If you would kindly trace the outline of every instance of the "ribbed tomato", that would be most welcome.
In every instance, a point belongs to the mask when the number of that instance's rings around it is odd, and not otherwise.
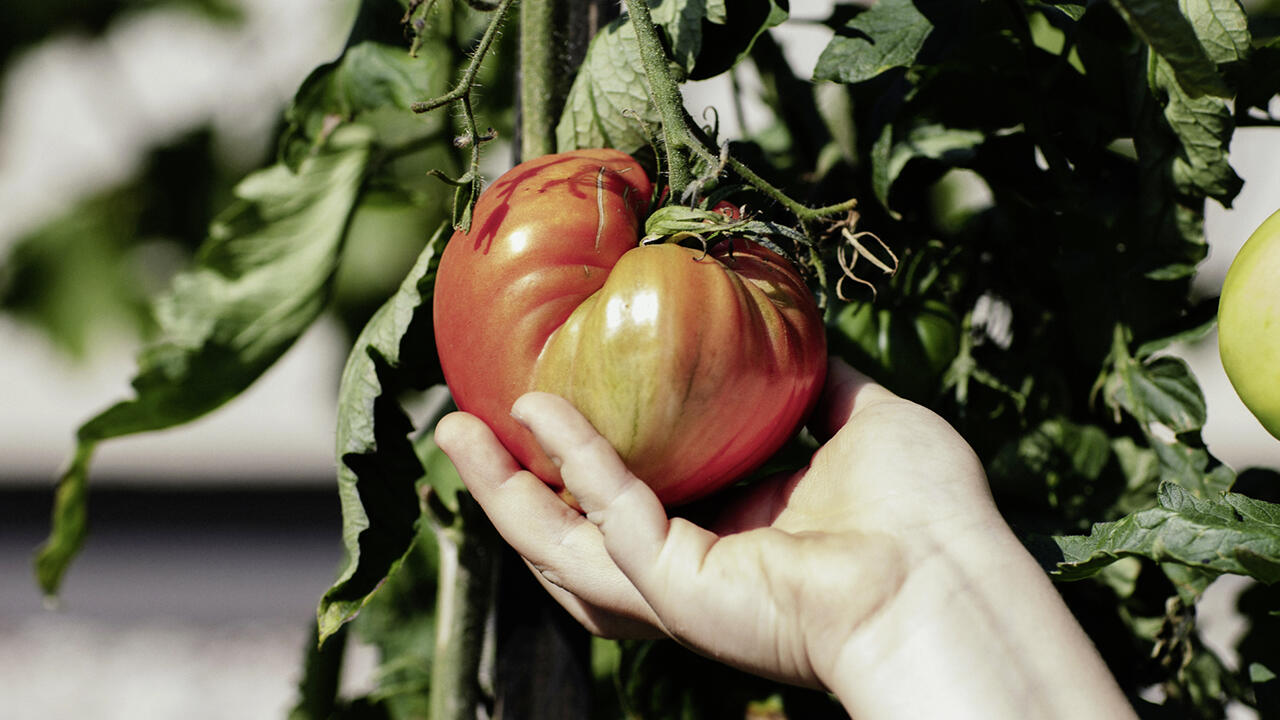
[[[826,351],[822,320],[807,288],[786,260],[758,244],[738,239],[707,254],[672,244],[638,245],[653,187],[640,166],[630,157],[614,150],[585,150],[546,156],[521,164],[495,181],[478,199],[470,234],[454,234],[439,263],[434,300],[435,333],[443,372],[459,408],[486,420],[515,458],[553,487],[563,487],[557,468],[509,413],[515,398],[532,389],[552,392],[569,399],[618,450],[628,467],[670,505],[693,500],[726,485],[757,467],[792,435],[812,407],[825,377]]]

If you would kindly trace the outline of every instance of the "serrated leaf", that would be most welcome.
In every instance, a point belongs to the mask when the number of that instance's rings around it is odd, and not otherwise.
[[[1250,34],[1248,28],[1248,17],[1238,0],[1178,0],[1183,15],[1189,20],[1208,58],[1219,65],[1239,61],[1247,57],[1250,51]]]
[[[867,10],[857,15],[838,31],[819,57],[814,73],[814,80],[828,80],[851,84],[863,82],[894,68],[911,66],[933,30],[933,25],[916,7],[912,0],[880,0]]]
[[[1178,139],[1182,151],[1172,162],[1172,178],[1176,187],[1184,194],[1212,196],[1228,207],[1244,184],[1229,163],[1229,143],[1234,127],[1231,109],[1226,101],[1210,96],[1193,97],[1187,94],[1174,78],[1171,68],[1164,60],[1155,57],[1152,75],[1153,88],[1166,95],[1163,111],[1164,117]]]
[[[432,308],[436,266],[444,244],[444,233],[439,231],[427,245],[395,295],[380,308],[357,338],[341,377],[337,434],[338,482],[343,518],[343,536],[346,558],[342,572],[322,598],[317,612],[321,642],[356,615],[411,549],[420,515],[416,484],[425,473],[410,436],[413,426],[399,403],[399,394],[409,389],[421,389],[441,379],[435,353]]]
[[[291,346],[324,308],[350,217],[363,181],[369,154],[371,132],[354,124],[336,131],[321,151],[305,160],[296,174],[280,164],[247,176],[235,189],[236,202],[211,224],[208,239],[197,255],[195,266],[175,277],[171,292],[155,304],[160,339],[138,353],[138,372],[132,383],[136,397],[108,408],[78,428],[75,458],[60,479],[50,536],[36,556],[36,574],[43,592],[56,594],[62,576],[83,541],[88,462],[96,443],[113,437],[173,427],[210,412],[242,392]]]
[[[1191,23],[1176,5],[1165,0],[1111,0],[1135,33],[1149,45],[1153,51],[1168,63],[1180,85],[1190,97],[1209,95],[1225,98],[1231,96],[1231,92],[1202,45]]]
[[[1205,422],[1206,412],[1203,394],[1185,362],[1179,358],[1163,357],[1144,363],[1128,360],[1118,363],[1116,370],[1108,379],[1106,387],[1106,400],[1111,407],[1123,409],[1145,426],[1158,422],[1178,434],[1199,430]]]
[[[1160,563],[1176,563],[1215,573],[1230,573],[1250,576],[1269,584],[1280,580],[1280,507],[1254,499],[1229,493],[1214,499],[1199,499],[1175,484],[1167,483],[1160,488],[1159,507],[1138,512],[1117,521],[1095,525],[1088,536],[1067,536],[1053,538],[1063,555],[1054,573],[1064,580],[1086,578],[1121,557],[1131,556],[1147,558]]]
[[[632,154],[649,144],[648,132],[656,132],[661,120],[656,108],[650,101],[646,90],[647,86],[634,29],[627,17],[612,22],[593,39],[581,68],[570,90],[563,113],[556,128],[557,148],[561,151],[583,148],[610,147]]]

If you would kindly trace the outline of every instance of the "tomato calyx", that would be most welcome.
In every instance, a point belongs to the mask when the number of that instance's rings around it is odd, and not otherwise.
[[[758,219],[746,213],[744,209],[727,202],[719,202],[711,209],[674,205],[663,206],[651,213],[645,224],[645,233],[640,243],[644,245],[674,243],[700,248],[706,254],[723,242],[736,238],[745,238],[765,247],[797,265],[794,252],[789,252],[785,247],[799,248],[805,246],[806,238],[795,229],[769,221]]]

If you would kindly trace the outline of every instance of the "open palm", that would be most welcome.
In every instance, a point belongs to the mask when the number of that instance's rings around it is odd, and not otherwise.
[[[833,361],[823,402],[814,415],[814,431],[830,438],[804,470],[756,484],[728,504],[708,529],[668,515],[647,486],[629,473],[607,442],[565,400],[535,392],[518,399],[513,411],[560,464],[565,483],[586,511],[585,516],[564,504],[545,484],[519,467],[481,420],[459,412],[443,419],[435,436],[501,534],[525,558],[551,593],[590,631],[611,637],[665,634],[702,653],[751,672],[802,685],[827,687],[857,631],[899,601],[904,590],[926,590],[908,579],[920,569],[937,562],[973,529],[984,535],[1003,524],[993,506],[979,461],[951,426],[929,411],[894,395],[842,363]]]

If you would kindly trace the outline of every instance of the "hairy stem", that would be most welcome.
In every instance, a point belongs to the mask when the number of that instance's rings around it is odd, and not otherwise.
[[[554,61],[554,24],[556,3],[546,2],[524,2],[520,9],[520,105],[521,119],[519,131],[521,155],[526,158],[552,153],[555,149],[555,125],[554,110],[548,100],[554,92],[556,69]]]
[[[675,197],[680,197],[693,179],[687,156],[682,151],[695,148],[686,126],[683,99],[652,20],[647,3],[643,0],[626,0],[626,6],[635,30],[650,95],[662,117],[662,130],[666,153],[669,184]]]

